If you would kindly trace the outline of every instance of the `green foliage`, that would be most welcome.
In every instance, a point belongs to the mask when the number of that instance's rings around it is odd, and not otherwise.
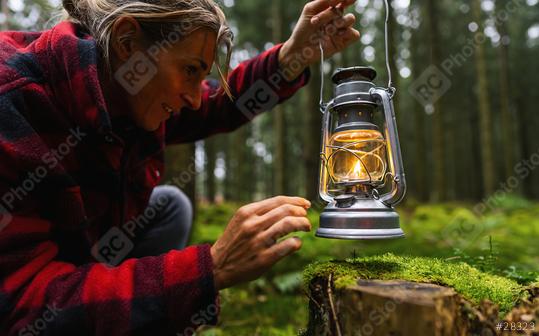
[[[485,202],[489,209],[489,211],[502,212],[513,212],[513,211],[529,209],[533,207],[533,202],[529,200],[513,194],[508,194],[504,193],[504,194],[497,197],[491,197]]]
[[[302,249],[278,263],[266,274],[258,280],[226,290],[222,294],[223,307],[220,327],[205,331],[201,335],[297,335],[298,330],[306,326],[308,300],[300,281],[299,272],[313,262],[323,263],[336,259],[343,259],[342,265],[355,269],[362,268],[369,269],[372,277],[378,272],[387,276],[401,272],[411,279],[426,279],[433,282],[454,286],[457,291],[467,294],[471,301],[489,297],[507,307],[518,294],[518,284],[525,285],[535,282],[539,285],[539,246],[536,241],[539,234],[539,204],[512,199],[504,202],[502,208],[478,214],[474,210],[475,205],[451,203],[424,205],[416,204],[398,208],[406,238],[395,240],[367,241],[345,241],[316,238],[313,233],[296,233],[303,241]],[[199,206],[191,243],[213,242],[217,239],[239,205],[226,203],[221,205]],[[464,223],[476,225],[479,229],[474,236],[453,239],[447,236],[446,227],[456,218]],[[378,269],[366,268],[374,264],[361,265],[361,260],[375,260],[392,259],[415,267],[396,269],[389,264],[378,263]],[[314,230],[318,225],[319,211],[310,209],[308,215]],[[466,277],[477,273],[477,279],[469,284],[460,280],[460,272]],[[419,261],[432,259],[422,257],[433,257],[433,268],[423,267]],[[354,278],[350,275],[338,281],[341,285]]]
[[[194,229],[191,239],[191,244],[214,243],[222,233],[225,226],[228,223],[239,206],[232,203],[223,203],[216,205],[200,205],[195,218]]]
[[[288,273],[282,275],[276,276],[273,280],[274,285],[278,288],[279,292],[284,293],[292,293],[298,289],[301,283],[302,273],[300,272],[294,272]]]
[[[358,278],[390,280],[397,279],[419,282],[434,283],[454,288],[456,292],[473,303],[478,304],[481,300],[488,299],[500,306],[502,312],[507,312],[521,295],[523,289],[516,281],[483,272],[463,262],[450,262],[435,258],[398,256],[388,253],[387,254],[360,258],[350,258],[343,261],[317,262],[310,265],[304,270],[304,282],[306,286],[316,277],[326,277],[332,274],[337,288],[342,288],[346,286],[355,284]]]

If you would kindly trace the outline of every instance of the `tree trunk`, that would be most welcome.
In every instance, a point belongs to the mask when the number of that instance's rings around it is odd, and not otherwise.
[[[247,153],[248,149],[246,144],[250,131],[250,125],[245,125],[234,132],[233,149],[235,153],[235,166],[233,174],[233,181],[235,193],[235,199],[242,202],[248,202],[251,198],[250,192],[252,183],[254,183],[254,177],[249,172],[252,168],[252,162],[248,160],[248,155]]]
[[[414,162],[413,166],[413,170],[408,173],[412,176],[411,184],[411,193],[420,201],[425,201],[429,198],[428,191],[429,179],[425,168],[428,166],[427,161],[427,150],[426,146],[427,140],[425,132],[425,113],[424,109],[418,101],[414,99],[412,102],[414,117],[413,133],[414,145],[413,158]],[[421,73],[421,65],[424,59],[422,54],[419,52],[420,40],[420,28],[412,33],[410,42],[411,62],[413,80],[417,80]]]
[[[209,203],[214,203],[216,194],[216,187],[215,168],[217,156],[217,152],[216,147],[215,138],[211,138],[204,141],[204,145],[206,154],[206,185],[207,199]]]
[[[461,329],[463,324],[459,315],[460,298],[452,289],[436,285],[396,280],[392,281],[368,280],[358,280],[357,284],[334,292],[330,282],[326,285],[318,285],[318,295],[314,295],[310,303],[312,312],[327,314],[327,322],[314,324],[310,327],[313,335],[411,335],[466,335]],[[316,297],[320,300],[315,303]]]
[[[0,27],[1,31],[5,31],[9,30],[9,24],[8,20],[10,16],[8,5],[8,0],[0,0],[1,7],[1,11],[4,16],[4,21]]]
[[[476,47],[475,57],[477,80],[477,91],[479,107],[481,156],[482,166],[483,196],[491,195],[494,192],[496,180],[495,173],[495,167],[493,157],[493,153],[491,112],[489,98],[487,78],[484,45],[479,42]],[[472,0],[472,11],[473,19],[478,25],[478,31],[482,33],[483,29],[482,16],[480,5],[480,0]]]
[[[242,133],[243,142],[241,145],[242,152],[241,161],[239,161],[240,173],[240,178],[238,183],[240,184],[243,191],[242,201],[247,202],[252,202],[256,191],[256,184],[258,180],[258,176],[256,170],[255,157],[251,147],[248,144],[249,140],[252,136],[252,123],[243,126]]]
[[[225,155],[225,168],[224,191],[223,193],[225,201],[237,201],[237,191],[234,184],[237,156],[237,150],[235,150],[234,138],[236,135],[237,129],[234,134],[232,133],[227,136]]]
[[[331,274],[329,277],[316,277],[310,282],[309,319],[308,326],[304,336],[349,336],[363,335],[378,336],[396,335],[403,336],[446,336],[491,335],[512,335],[511,331],[498,330],[499,323],[507,322],[515,326],[520,322],[522,326],[527,321],[527,329],[520,334],[535,335],[539,330],[539,325],[535,324],[533,329],[530,323],[539,312],[539,288],[532,286],[527,290],[527,298],[519,300],[513,309],[502,319],[499,315],[499,307],[488,300],[484,300],[476,306],[463,298],[452,289],[434,284],[395,280],[370,280],[358,279],[355,284],[339,289],[335,289]]]
[[[320,74],[318,63],[311,67],[311,78],[304,92],[306,100],[305,106],[306,110],[303,114],[305,116],[304,129],[304,144],[303,161],[305,165],[305,182],[306,198],[312,201],[318,200],[318,175],[320,163],[320,150],[322,115],[319,110]]]
[[[273,117],[274,149],[273,163],[274,179],[274,194],[279,195],[284,194],[286,189],[286,178],[285,176],[286,168],[285,125],[285,118],[284,109],[281,105],[277,105],[272,111]],[[281,0],[272,0],[272,20],[273,24],[272,29],[272,38],[276,43],[282,40],[282,24],[283,26],[282,18],[283,14]]]
[[[443,113],[439,99],[433,105],[434,110],[432,117],[433,151],[433,176],[434,178],[431,196],[432,201],[440,201],[446,199],[446,188],[445,139],[445,131],[443,123]],[[427,15],[429,36],[429,40],[431,51],[431,64],[436,66],[440,64],[441,57],[440,44],[440,36],[438,24],[438,11],[437,7],[438,1],[434,0],[427,0]]]
[[[330,278],[316,278],[310,285],[311,295],[309,305],[309,323],[306,335],[317,335],[354,336],[358,335],[385,336],[389,335],[410,336],[421,336],[486,335],[496,335],[496,324],[499,320],[497,306],[485,301],[478,307],[473,306],[450,288],[433,284],[412,282],[400,280],[366,280],[358,279],[356,284],[348,286],[343,289],[335,290]]]
[[[188,197],[192,203],[194,209],[195,208],[196,202],[195,192],[196,178],[195,149],[195,145],[194,142],[189,144],[186,144],[171,146],[167,148],[165,154],[166,162],[166,172],[164,181],[170,182],[170,183],[175,185],[183,191]]]
[[[506,22],[503,20],[496,20],[497,25],[497,29],[501,37],[498,49],[498,58],[500,75],[499,76],[500,104],[503,148],[504,156],[503,155],[504,165],[504,177],[507,179],[515,174],[513,170],[517,159],[516,160],[515,148],[518,148],[517,141],[519,140],[515,135],[516,118],[511,115],[510,106],[509,69],[509,36],[507,31]],[[497,11],[500,11],[500,4],[497,4]]]

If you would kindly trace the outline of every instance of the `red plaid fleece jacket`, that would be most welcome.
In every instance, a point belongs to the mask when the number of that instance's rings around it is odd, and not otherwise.
[[[231,73],[228,80],[236,103],[221,94],[213,95],[218,88],[213,80],[204,82],[202,108],[197,111],[186,110],[170,119],[155,132],[147,132],[110,119],[97,77],[97,55],[95,41],[72,23],[62,22],[50,30],[39,32],[0,32],[0,335],[133,335],[191,334],[194,326],[216,323],[218,311],[209,245],[192,246],[183,250],[173,250],[160,256],[124,260],[113,267],[100,262],[91,249],[106,233],[142,213],[147,205],[150,193],[163,175],[163,150],[165,145],[194,141],[218,132],[231,131],[250,120],[249,113],[242,113],[238,103],[242,101],[249,106],[244,97],[258,96],[260,104],[252,112],[261,112],[268,102],[282,102],[308,81],[308,71],[292,83],[279,81],[277,56],[279,45],[240,65]]]

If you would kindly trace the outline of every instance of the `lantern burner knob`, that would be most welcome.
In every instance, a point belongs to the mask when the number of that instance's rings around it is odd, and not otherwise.
[[[348,208],[352,206],[354,204],[355,200],[355,196],[351,194],[341,194],[343,195],[339,195],[334,198],[337,204],[336,204],[338,208]]]

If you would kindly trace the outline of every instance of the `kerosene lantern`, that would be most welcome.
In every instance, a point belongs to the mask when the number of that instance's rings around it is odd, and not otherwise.
[[[323,114],[319,192],[321,198],[328,203],[320,216],[320,226],[315,235],[320,237],[346,239],[382,239],[403,237],[404,233],[400,227],[399,216],[393,207],[401,201],[405,193],[405,179],[395,116],[392,100],[395,90],[391,84],[391,72],[388,65],[389,84],[387,88],[374,86],[376,71],[372,68],[359,66],[339,69],[333,74],[334,96],[326,105],[323,101],[321,89],[320,109]],[[387,14],[386,17],[386,66],[388,53],[387,40]],[[383,117],[384,121],[377,124],[378,117]]]

